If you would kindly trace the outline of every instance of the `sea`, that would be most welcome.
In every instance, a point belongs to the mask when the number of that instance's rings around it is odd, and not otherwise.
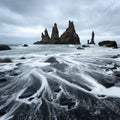
[[[10,45],[11,49],[12,50],[0,51],[0,59],[9,58],[13,62],[7,63],[0,63],[0,120],[120,120],[120,48],[116,49],[104,47],[100,47],[97,45],[91,45],[87,47],[81,49],[77,49],[81,45],[28,45],[28,47],[23,47],[23,45]]]

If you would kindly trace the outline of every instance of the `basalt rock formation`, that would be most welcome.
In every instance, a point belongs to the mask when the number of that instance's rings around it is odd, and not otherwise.
[[[95,44],[94,39],[95,35],[94,31],[92,31],[92,35],[91,40],[89,44]]]
[[[48,31],[49,30],[45,29],[44,34],[42,32],[42,39],[41,43],[46,44],[50,41],[50,37],[49,36]]]
[[[52,29],[51,40],[50,42],[54,44],[60,43],[59,42],[59,32],[57,26],[57,24],[55,23]]]
[[[47,29],[45,30],[45,34],[42,33],[42,40],[40,41],[35,42],[34,44],[80,44],[79,36],[78,35],[75,30],[74,23],[71,21],[69,21],[69,25],[65,32],[59,37],[59,32],[57,26],[57,24],[55,23],[52,29],[51,39],[49,36]]]
[[[98,43],[100,47],[101,46],[104,46],[109,47],[118,48],[116,41],[112,41],[106,40],[107,41],[102,41]]]
[[[80,44],[79,37],[75,30],[73,22],[69,21],[69,25],[65,32],[61,35],[60,39],[60,43],[63,44]]]
[[[45,29],[44,33],[41,34],[42,40],[40,41],[35,42],[34,44],[48,44],[50,42],[50,38],[48,32],[48,31],[49,30]]]

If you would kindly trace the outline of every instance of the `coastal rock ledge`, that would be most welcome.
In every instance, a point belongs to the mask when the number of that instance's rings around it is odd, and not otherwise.
[[[104,40],[106,41],[102,41],[98,43],[100,47],[101,46],[110,47],[114,48],[118,48],[116,41]]]
[[[42,36],[42,40],[40,41],[35,42],[34,44],[80,44],[80,40],[78,34],[76,33],[73,21],[69,21],[69,23],[68,27],[64,33],[59,37],[59,32],[57,26],[57,24],[55,23],[52,29],[51,39],[49,36],[47,29],[46,28],[43,34],[42,32],[41,38]]]
[[[7,45],[0,45],[0,51],[5,50],[11,50],[11,48]]]

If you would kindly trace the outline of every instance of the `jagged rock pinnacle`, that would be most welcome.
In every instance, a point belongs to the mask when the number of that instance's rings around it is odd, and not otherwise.
[[[55,23],[52,29],[51,39],[51,43],[55,43],[54,44],[59,42],[59,32],[57,26],[57,24]]]
[[[94,39],[95,35],[94,31],[92,31],[92,35],[91,40],[89,44],[95,44]]]
[[[57,26],[57,24],[55,23],[52,29],[51,39],[49,36],[47,29],[46,28],[43,35],[43,33],[41,34],[42,40],[40,41],[35,42],[34,44],[80,44],[80,42],[78,34],[76,33],[73,21],[69,21],[69,23],[68,27],[65,32],[60,36],[62,37],[59,37],[59,32]]]
[[[61,35],[60,40],[61,44],[80,44],[79,37],[77,33],[75,31],[74,25],[73,21],[69,21],[69,25],[65,32]]]

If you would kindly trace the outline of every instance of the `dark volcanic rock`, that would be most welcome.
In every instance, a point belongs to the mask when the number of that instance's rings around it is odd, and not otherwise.
[[[57,26],[57,24],[55,23],[52,29],[51,39],[51,43],[55,44],[59,43],[59,32]]]
[[[0,83],[3,83],[7,81],[8,80],[4,78],[0,78]]]
[[[92,31],[92,35],[91,40],[89,44],[95,44],[94,39],[94,35],[95,37],[94,31]]]
[[[46,28],[43,34],[42,32],[41,35],[42,40],[40,41],[35,42],[34,44],[50,44],[50,38],[48,32],[48,30]]]
[[[24,44],[23,47],[28,47],[28,45],[26,44]]]
[[[6,114],[6,112],[4,111],[0,111],[0,117]]]
[[[45,62],[54,63],[60,63],[55,59],[57,58],[52,57],[48,58]]]
[[[0,51],[3,50],[11,50],[11,48],[7,45],[0,45]]]
[[[63,105],[68,106],[68,109],[70,109],[74,107],[75,103],[71,98],[68,98],[64,95],[62,95],[60,99],[60,104]]]
[[[82,47],[91,47],[88,45],[82,45]]]
[[[85,48],[79,47],[76,48],[78,49],[82,49],[83,50]]]
[[[63,44],[80,44],[79,36],[78,35],[75,30],[73,22],[69,21],[69,25],[65,32],[61,35],[60,39],[60,43]]]
[[[102,41],[98,43],[100,45],[98,46],[103,46],[110,47],[117,48],[117,44],[116,41],[112,41],[106,40],[107,41]]]
[[[42,32],[41,38],[42,36],[42,40],[40,41],[35,42],[34,44],[80,44],[79,36],[78,35],[75,30],[73,22],[69,21],[69,25],[65,32],[60,36],[62,37],[59,37],[59,32],[57,26],[57,24],[55,23],[52,30],[51,39],[49,36],[47,29],[45,29],[45,33],[43,34]]]
[[[20,59],[27,59],[25,57],[21,57]]]
[[[13,61],[11,59],[7,58],[3,59],[0,59],[0,63],[11,63]]]

